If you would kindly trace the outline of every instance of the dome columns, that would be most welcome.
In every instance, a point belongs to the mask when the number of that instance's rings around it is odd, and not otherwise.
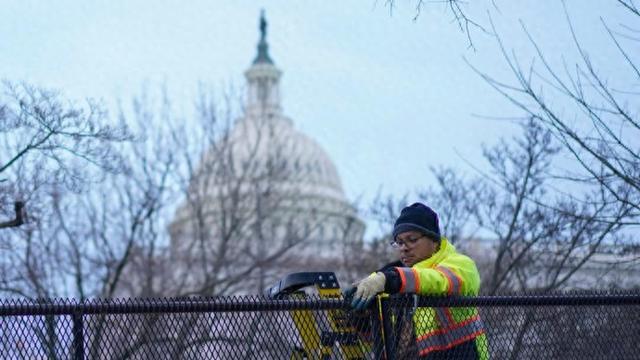
[[[279,82],[282,73],[272,64],[261,63],[254,64],[244,73],[247,80],[248,87],[247,92],[247,101],[246,105],[248,115],[260,116],[263,115],[275,115],[281,113]]]

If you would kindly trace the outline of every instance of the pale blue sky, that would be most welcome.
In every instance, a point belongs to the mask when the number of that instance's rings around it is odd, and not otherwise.
[[[284,74],[281,82],[284,112],[293,119],[297,127],[318,141],[334,160],[351,201],[361,196],[366,204],[381,186],[384,193],[400,195],[431,183],[430,166],[445,165],[471,171],[458,154],[481,165],[481,145],[518,132],[510,122],[484,119],[473,114],[503,117],[521,115],[467,66],[464,58],[481,70],[507,81],[511,77],[497,51],[496,41],[479,30],[471,29],[476,50],[469,49],[467,39],[442,5],[430,2],[415,22],[414,1],[398,1],[392,16],[384,0],[334,1],[121,1],[5,1],[0,9],[0,78],[16,81],[25,80],[38,85],[60,89],[69,97],[80,99],[86,97],[102,98],[109,102],[139,93],[145,83],[152,86],[165,83],[176,100],[190,105],[199,81],[220,87],[243,84],[243,74],[255,56],[260,8],[267,10],[269,51]],[[530,59],[533,54],[519,23],[521,19],[556,64],[575,55],[560,1],[496,1],[497,9],[488,1],[476,1],[468,13],[486,26],[489,12],[507,46]],[[579,36],[592,47],[594,61],[606,67],[614,49],[604,36],[599,17],[617,26],[624,12],[611,1],[566,1]]]

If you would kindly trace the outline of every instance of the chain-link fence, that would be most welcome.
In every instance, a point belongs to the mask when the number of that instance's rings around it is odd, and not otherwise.
[[[419,350],[416,346],[416,332],[419,328],[418,309],[432,309],[435,313],[444,309],[477,309],[483,323],[487,349],[491,359],[640,359],[640,293],[612,294],[581,294],[458,298],[422,298],[407,296],[380,298],[369,310],[355,313],[342,298],[327,299],[314,296],[292,295],[276,300],[261,296],[221,297],[202,299],[124,299],[83,301],[63,300],[3,300],[0,307],[0,359],[298,359],[309,358],[384,359],[417,358]]]

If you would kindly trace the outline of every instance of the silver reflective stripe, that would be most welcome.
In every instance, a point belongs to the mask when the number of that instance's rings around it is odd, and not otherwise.
[[[447,316],[446,309],[444,308],[435,308],[438,319],[440,323],[443,328],[447,328],[456,324],[452,323],[454,322],[449,321],[449,317]]]
[[[482,322],[477,315],[474,320],[460,327],[449,329],[439,330],[417,341],[418,350],[422,353],[431,351],[447,349],[465,341],[470,340],[481,333],[484,329]]]
[[[436,269],[441,272],[444,273],[447,278],[448,278],[450,287],[449,292],[451,294],[459,294],[461,290],[461,284],[459,279],[457,275],[452,271],[446,267],[438,266]]]
[[[417,279],[415,278],[415,274],[412,270],[411,268],[397,267],[396,269],[402,273],[404,280],[404,286],[402,290],[403,293],[417,293]]]

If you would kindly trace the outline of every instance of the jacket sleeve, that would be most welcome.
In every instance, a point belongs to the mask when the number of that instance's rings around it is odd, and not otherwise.
[[[402,262],[399,260],[386,264],[376,271],[377,272],[384,272],[388,270],[391,270],[397,267],[401,267],[404,266]]]
[[[479,290],[480,280],[476,266],[471,259],[465,256],[459,258],[454,261],[446,261],[439,264],[435,268],[401,267],[394,268],[398,274],[400,285],[398,291],[400,293],[416,293],[422,295],[477,295]]]

